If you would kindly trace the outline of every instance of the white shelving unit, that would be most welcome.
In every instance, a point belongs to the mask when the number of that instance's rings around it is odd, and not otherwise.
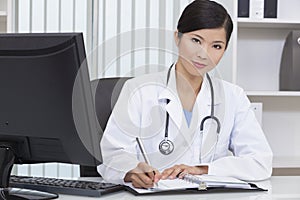
[[[291,30],[300,30],[300,13],[296,11],[295,7],[300,8],[300,1],[290,0],[288,1],[278,0],[278,17],[275,19],[263,19],[235,18],[237,26],[236,49],[236,66],[232,66],[236,71],[236,80],[234,82],[244,88],[251,102],[263,102],[263,107],[262,126],[273,151],[274,155],[273,168],[300,168],[300,125],[299,121],[300,117],[300,91],[279,91],[279,76],[281,56],[286,37]]]
[[[274,96],[277,97],[300,97],[300,90],[299,92],[297,91],[246,91],[246,94],[251,97],[252,96],[270,97]]]
[[[241,28],[281,28],[285,29],[288,28],[294,29],[296,27],[300,27],[300,19],[298,20],[282,20],[275,18],[277,19],[262,19],[260,20],[256,19],[252,20],[245,18],[238,18],[237,23],[238,21],[238,27]]]

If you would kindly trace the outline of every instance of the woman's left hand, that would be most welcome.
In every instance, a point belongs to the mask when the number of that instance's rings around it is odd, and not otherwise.
[[[189,174],[197,175],[206,174],[208,173],[208,166],[189,166],[187,165],[182,164],[178,165],[174,165],[173,167],[166,169],[161,173],[162,177],[162,179],[168,179],[183,178],[184,174],[188,173]]]

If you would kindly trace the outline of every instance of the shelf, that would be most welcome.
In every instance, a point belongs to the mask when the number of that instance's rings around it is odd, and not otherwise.
[[[273,97],[271,96],[276,97],[300,97],[300,91],[246,91],[246,94],[249,96],[258,96]]]
[[[256,19],[242,18],[238,18],[238,27],[241,28],[290,28],[294,29],[296,28],[300,29],[300,21],[291,20],[287,20],[271,19]]]
[[[300,164],[300,156],[294,155],[296,156],[274,156],[273,161],[273,167],[276,168],[299,168]]]

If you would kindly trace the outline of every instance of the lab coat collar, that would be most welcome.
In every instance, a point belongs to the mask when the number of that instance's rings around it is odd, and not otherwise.
[[[160,101],[163,100],[169,99],[170,101],[178,99],[177,91],[176,86],[176,78],[175,67],[173,63],[171,70],[169,80],[167,85],[167,76],[168,70],[165,74],[165,81],[166,85],[165,89],[160,92],[159,97],[158,97]]]
[[[159,94],[158,98],[159,102],[164,103],[166,103],[167,98],[171,101],[165,107],[170,116],[178,127],[178,128],[182,127],[183,120],[185,120],[182,107],[181,102],[178,95],[176,85],[176,79],[175,66],[173,66],[170,73],[170,76],[168,84]],[[206,105],[208,111],[209,109],[210,111],[211,101],[211,92],[209,83],[206,75],[205,74],[204,79],[199,93],[197,96],[195,104],[197,104],[196,108],[198,108],[197,111],[194,108],[193,114],[199,115],[198,114],[203,112],[204,111],[200,112],[201,108],[203,108],[203,107],[199,105]],[[224,88],[219,88],[220,84],[216,84],[214,78],[210,75],[214,89],[214,101],[215,99],[214,105],[217,105],[221,103],[221,99],[218,94],[218,91]],[[199,124],[199,122],[197,123],[198,122],[193,122],[193,119],[198,118],[198,120],[196,121],[199,121],[199,117],[192,117],[191,125]],[[165,75],[165,83],[167,83],[167,72]]]
[[[171,70],[170,76],[168,84],[165,89],[161,91],[158,97],[159,101],[169,99],[170,101],[175,100],[180,101],[177,93],[176,82],[176,78],[175,67],[173,66]],[[202,96],[206,98],[208,101],[207,105],[211,106],[211,91],[207,76],[207,74],[205,74],[201,89],[197,97],[197,100]],[[214,104],[216,105],[221,103],[222,101],[221,97],[218,95],[218,91],[224,89],[219,86],[221,85],[214,82],[216,82],[214,78],[210,75],[212,81],[214,92]],[[167,83],[167,72],[165,75],[165,83]]]

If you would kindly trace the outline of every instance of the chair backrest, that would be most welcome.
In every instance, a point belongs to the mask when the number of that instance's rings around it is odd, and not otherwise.
[[[111,114],[113,108],[118,98],[124,83],[129,79],[132,77],[116,77],[114,78],[104,78],[95,80],[91,82],[92,92],[94,96],[95,102],[95,109],[97,118],[102,130],[104,131],[106,127],[107,122]],[[97,173],[96,167],[80,166],[80,176],[82,177],[99,176],[98,171]]]
[[[131,78],[129,77],[118,77],[116,78],[105,78],[96,80],[92,82],[92,87],[95,87],[95,90],[93,90],[95,93],[95,106],[97,118],[102,130],[105,130],[107,122],[111,114],[113,108],[118,98],[124,83],[129,79]]]

